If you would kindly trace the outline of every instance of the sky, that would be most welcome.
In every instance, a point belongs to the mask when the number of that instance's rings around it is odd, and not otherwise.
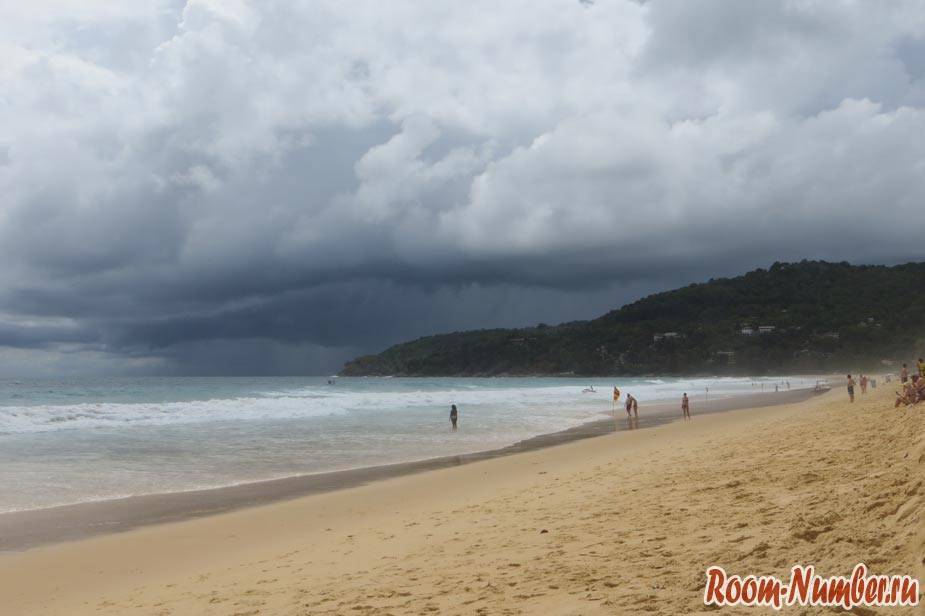
[[[910,1],[518,0],[496,1],[190,0],[0,0],[0,376],[331,374],[352,357],[423,335],[464,329],[553,323],[594,317],[651,292],[803,258],[870,263],[921,261],[925,239],[925,6]]]

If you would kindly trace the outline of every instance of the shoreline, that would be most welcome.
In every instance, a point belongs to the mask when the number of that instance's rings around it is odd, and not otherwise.
[[[703,613],[704,570],[714,563],[735,574],[771,575],[786,579],[794,563],[811,563],[821,575],[847,575],[859,561],[878,574],[910,574],[925,580],[922,470],[925,463],[925,416],[918,407],[892,408],[891,390],[883,387],[849,404],[845,392],[832,392],[797,403],[696,415],[693,422],[672,422],[647,430],[622,431],[542,449],[221,514],[0,555],[0,596],[10,613],[71,616],[200,614],[210,616],[273,614],[526,614]],[[890,613],[913,614],[917,608],[890,608]]]
[[[650,428],[678,421],[677,402],[654,401],[646,404],[635,428],[629,428],[620,404],[615,418],[596,420],[557,432],[540,435],[500,448],[463,454],[345,470],[322,472],[207,489],[153,494],[86,502],[0,514],[0,553],[19,552],[37,547],[127,531],[148,526],[199,518],[366,485],[389,479],[537,450],[620,431]],[[789,391],[753,393],[693,401],[693,416],[796,403],[813,397],[812,389],[794,389]]]

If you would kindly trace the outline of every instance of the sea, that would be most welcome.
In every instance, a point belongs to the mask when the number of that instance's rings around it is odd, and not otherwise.
[[[496,449],[533,437],[611,416],[613,385],[636,397],[644,414],[646,401],[679,399],[685,391],[695,400],[710,397],[770,391],[788,379],[794,387],[812,385],[796,377],[755,378],[641,379],[516,378],[338,378],[320,377],[240,378],[142,378],[0,379],[0,513],[141,495],[219,487],[298,475],[348,469]],[[459,406],[459,430],[452,433],[448,417],[451,403]]]

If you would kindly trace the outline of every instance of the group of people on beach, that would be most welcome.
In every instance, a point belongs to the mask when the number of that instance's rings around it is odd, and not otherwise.
[[[925,400],[925,360],[919,357],[914,371],[910,374],[907,364],[903,363],[899,376],[902,390],[896,392],[896,401],[894,407],[902,405],[914,405]],[[855,402],[855,386],[859,384],[862,395],[866,393],[871,381],[867,375],[860,374],[857,383],[851,374],[847,374],[847,386],[850,402]],[[630,422],[638,421],[638,400],[631,394],[627,393],[626,400],[624,405],[627,417]],[[681,403],[682,419],[691,421],[690,400],[686,392],[682,396]],[[453,432],[458,429],[458,409],[453,403],[450,413],[450,420]],[[614,401],[619,395],[619,390],[615,389]],[[790,390],[790,384],[787,380],[786,387]],[[872,382],[875,387],[877,382]]]
[[[627,393],[625,404],[625,408],[628,418],[631,422],[638,421],[638,400],[631,394]],[[681,404],[682,418],[686,420],[691,420],[690,406],[690,402],[687,392],[682,395]],[[459,412],[456,405],[452,403],[449,417],[453,432],[458,430],[458,422]],[[615,401],[619,393],[615,394]]]
[[[899,374],[900,384],[900,390],[895,392],[896,396],[894,407],[914,405],[925,400],[925,360],[919,356],[914,369],[910,372],[907,364],[903,363]],[[847,391],[851,403],[855,401],[855,386],[860,385],[861,394],[866,394],[869,384],[876,388],[876,380],[871,380],[865,374],[860,374],[857,383],[851,374],[847,374]],[[886,376],[886,382],[890,382],[891,376]]]
[[[919,357],[916,366],[911,375],[906,363],[902,363],[902,368],[900,372],[900,391],[896,391],[896,399],[894,408],[904,405],[908,406],[913,405],[925,400],[925,362],[922,357]]]
[[[638,401],[633,395],[628,393],[626,398],[625,409],[627,417],[631,422],[637,420],[638,420]],[[691,420],[690,407],[690,401],[687,393],[685,392],[682,397],[681,403],[682,419]]]

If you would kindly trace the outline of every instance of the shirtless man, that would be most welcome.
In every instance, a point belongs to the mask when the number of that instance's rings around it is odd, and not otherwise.
[[[853,403],[854,401],[854,388],[855,382],[850,373],[847,376],[847,389],[849,396],[850,402]]]
[[[633,403],[634,399],[632,395],[628,393],[626,399],[625,404],[625,408],[628,418],[632,417],[632,413]]]
[[[683,419],[691,420],[690,408],[690,404],[688,396],[686,392],[682,396],[681,406]]]
[[[908,379],[908,370],[907,365],[903,362],[902,367],[900,374],[900,379],[902,384],[906,383]]]

